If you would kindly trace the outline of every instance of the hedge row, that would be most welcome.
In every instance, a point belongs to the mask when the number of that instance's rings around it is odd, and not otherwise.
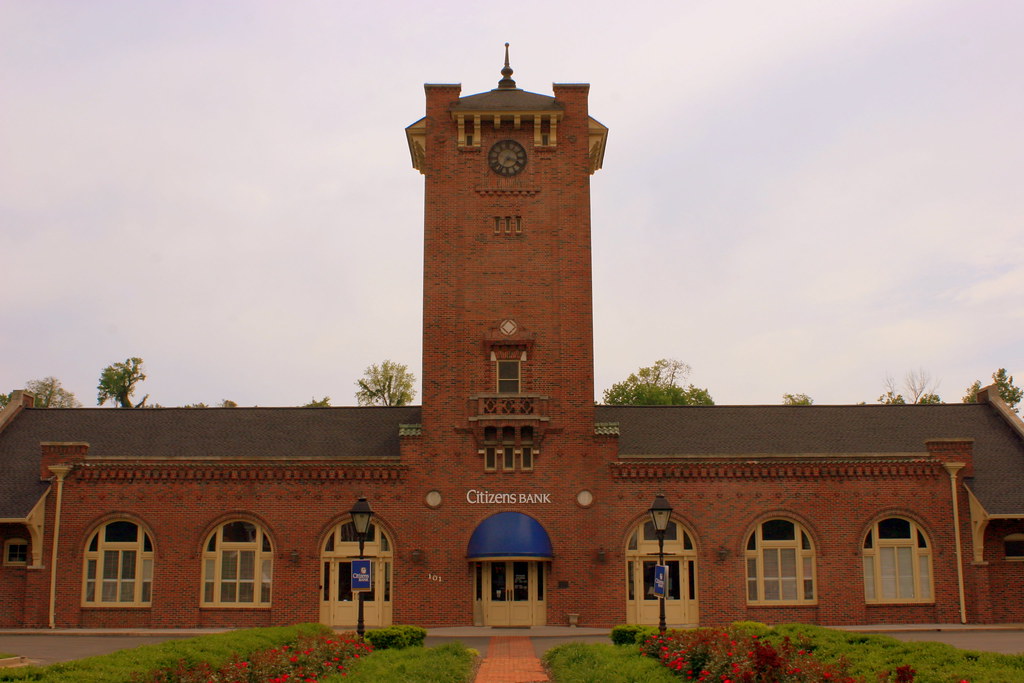
[[[180,664],[195,665],[205,662],[214,667],[220,667],[237,656],[243,656],[295,642],[304,636],[323,635],[333,633],[329,628],[320,624],[303,624],[294,626],[240,630],[144,646],[100,656],[42,667],[33,666],[0,670],[0,681],[37,681],[41,683],[106,683],[138,679],[153,671],[176,667]]]

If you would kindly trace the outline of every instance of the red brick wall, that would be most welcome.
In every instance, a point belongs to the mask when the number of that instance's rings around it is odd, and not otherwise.
[[[457,87],[427,86],[426,117],[424,268],[423,417],[425,439],[440,447],[456,428],[466,424],[465,404],[470,395],[495,391],[494,367],[483,340],[503,319],[513,319],[536,340],[523,367],[523,392],[552,396],[552,422],[577,434],[593,432],[593,364],[587,87],[558,87],[558,98],[565,106],[565,116],[559,124],[556,148],[533,147],[533,124],[524,124],[517,131],[507,122],[497,132],[489,121],[483,127],[480,147],[457,147],[457,128],[448,110],[459,94]],[[487,152],[496,141],[514,139],[525,147],[529,158],[523,172],[511,178],[500,177],[488,168]],[[521,235],[494,234],[493,217],[521,214],[524,228]]]

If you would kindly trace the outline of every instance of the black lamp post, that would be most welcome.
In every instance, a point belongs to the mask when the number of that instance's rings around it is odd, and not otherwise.
[[[672,509],[663,495],[657,495],[654,502],[649,510],[659,544],[659,565],[664,565],[664,538],[671,517]],[[659,632],[663,634],[666,629],[665,600],[667,596],[662,594],[660,601]],[[666,592],[668,587],[666,575]]]
[[[359,560],[364,559],[364,544],[368,533],[373,512],[365,497],[360,497],[353,508],[349,511],[359,544]],[[364,591],[358,591],[357,634],[361,642],[364,634]]]

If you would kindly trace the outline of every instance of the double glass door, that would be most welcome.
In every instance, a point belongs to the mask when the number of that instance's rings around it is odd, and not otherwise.
[[[667,567],[665,606],[666,623],[673,626],[696,625],[699,621],[696,551],[691,536],[683,526],[674,521],[670,521],[664,535],[664,563]],[[649,520],[639,525],[628,540],[626,550],[626,621],[630,623],[657,625],[659,621],[661,600],[654,592],[654,569],[658,562],[660,548],[654,526]]]
[[[665,563],[667,567],[665,606],[667,623],[679,625],[696,623],[695,561],[687,558],[666,558]],[[628,598],[632,623],[657,624],[660,617],[659,597],[654,593],[654,568],[658,564],[657,559],[638,559],[627,562],[628,574],[627,580]]]
[[[545,581],[544,563],[524,560],[481,562],[476,566],[476,598],[485,626],[527,626],[544,624],[546,619]]]
[[[352,562],[348,560],[325,560],[322,564],[321,622],[336,626],[353,626],[357,623],[359,593],[351,591]],[[372,589],[364,592],[364,623],[367,628],[391,625],[391,561],[377,559],[372,562]]]

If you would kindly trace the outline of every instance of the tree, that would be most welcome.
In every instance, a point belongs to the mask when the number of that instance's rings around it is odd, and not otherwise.
[[[814,403],[813,399],[805,393],[795,394],[787,393],[783,395],[783,404],[785,405],[808,406]]]
[[[237,403],[229,399],[223,399],[219,405],[218,403],[218,407],[225,408],[234,408],[239,407]]]
[[[929,372],[923,369],[908,371],[904,378],[903,389],[907,394],[907,398],[898,390],[893,378],[887,375],[885,381],[886,392],[877,398],[877,402],[885,405],[926,404],[941,404],[942,400],[935,391],[938,385],[932,378]]]
[[[356,384],[359,388],[355,395],[359,406],[402,406],[411,403],[415,396],[414,384],[416,378],[408,369],[406,365],[394,362],[390,360],[384,360],[379,366],[375,364],[368,367],[362,379],[357,380]]]
[[[0,392],[0,409],[1,409],[7,406],[12,398],[13,392],[5,394]]]
[[[308,408],[321,408],[330,407],[330,400],[331,400],[329,396],[324,396],[323,398],[318,400],[312,397],[310,402],[301,407]]]
[[[621,382],[614,384],[603,393],[603,403],[610,405],[714,405],[714,401],[707,389],[696,387],[692,383],[684,387],[682,383],[691,371],[690,365],[674,359],[660,359],[653,366],[641,368]]]
[[[59,379],[51,376],[38,380],[33,380],[26,383],[26,389],[35,395],[34,408],[75,408],[83,406],[73,393],[63,388]]]
[[[144,407],[149,395],[144,396],[140,402],[133,404],[131,398],[138,383],[145,380],[146,376],[142,371],[143,359],[132,357],[123,362],[116,363],[103,369],[98,386],[98,405],[102,405],[108,401],[112,401],[122,408],[137,408]]]
[[[1005,368],[999,368],[992,376],[993,383],[997,388],[1000,397],[1014,412],[1019,412],[1017,406],[1024,397],[1024,388],[1014,386],[1014,376],[1009,376]],[[968,389],[961,402],[968,403],[977,402],[977,395],[982,387],[980,380],[976,380]]]

